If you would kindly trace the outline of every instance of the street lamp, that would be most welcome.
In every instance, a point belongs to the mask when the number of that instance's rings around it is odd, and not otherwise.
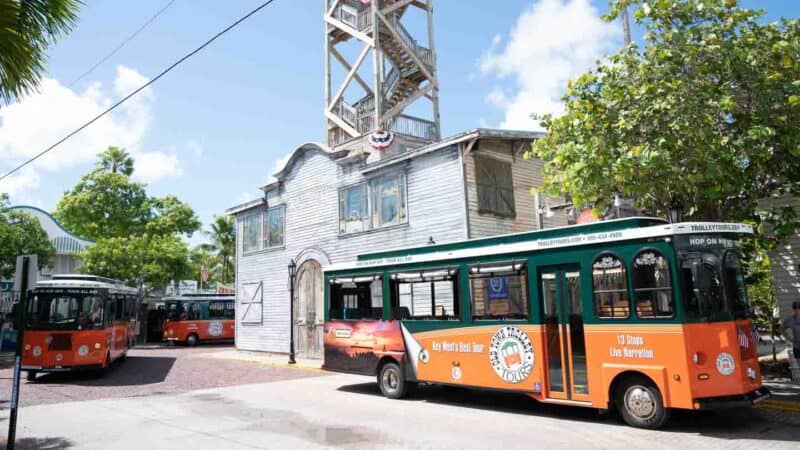
[[[295,364],[296,362],[295,358],[294,339],[294,288],[297,266],[293,258],[291,259],[288,268],[290,287],[290,337],[289,364]]]
[[[670,223],[678,223],[684,221],[684,206],[682,202],[677,199],[673,199],[668,207],[667,212],[667,218]]]

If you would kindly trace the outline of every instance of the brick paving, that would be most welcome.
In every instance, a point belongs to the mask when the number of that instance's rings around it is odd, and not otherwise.
[[[297,368],[279,367],[251,362],[223,359],[214,353],[231,351],[232,347],[207,345],[192,348],[178,347],[139,348],[130,350],[127,360],[115,364],[109,372],[102,376],[92,373],[74,373],[40,374],[35,383],[25,381],[23,372],[20,394],[20,401],[22,406],[111,398],[135,397],[179,393],[201,389],[322,376],[324,372]],[[0,409],[7,409],[11,391],[12,369],[3,367],[0,371]]]

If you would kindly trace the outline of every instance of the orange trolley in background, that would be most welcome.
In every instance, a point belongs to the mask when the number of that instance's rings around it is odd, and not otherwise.
[[[200,342],[233,340],[235,336],[235,296],[228,294],[187,294],[185,295],[165,298],[166,312],[166,317],[163,329],[164,340],[169,342],[180,343],[192,346]]]
[[[34,381],[39,372],[60,372],[87,369],[106,369],[113,362],[126,356],[128,349],[134,345],[137,305],[137,291],[115,280],[89,275],[55,275],[52,280],[40,281],[29,295],[27,323],[23,339],[22,370],[27,371],[28,381]]]
[[[656,429],[665,423],[672,409],[703,409],[750,405],[770,396],[762,384],[757,355],[758,334],[753,325],[741,265],[742,239],[753,233],[750,225],[729,223],[668,223],[654,218],[632,218],[362,255],[356,261],[325,266],[325,369],[376,376],[382,393],[391,399],[403,396],[409,383],[433,383],[516,391],[543,402],[619,411],[628,425]]]

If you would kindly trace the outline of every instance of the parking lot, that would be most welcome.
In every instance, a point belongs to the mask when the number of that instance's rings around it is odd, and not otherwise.
[[[323,372],[271,366],[255,363],[220,358],[220,353],[231,350],[231,345],[202,345],[195,348],[156,346],[132,349],[126,360],[115,363],[107,373],[101,376],[93,372],[40,374],[34,384],[24,380],[24,373],[21,382],[20,401],[22,406],[27,406],[75,401],[173,394],[202,389],[321,376]],[[0,406],[7,407],[11,391],[12,368],[0,369]]]

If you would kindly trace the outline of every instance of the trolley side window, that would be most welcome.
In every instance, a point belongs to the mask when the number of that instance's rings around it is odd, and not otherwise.
[[[208,308],[208,313],[209,319],[214,320],[233,320],[235,315],[234,308],[234,302],[230,301],[210,301]]]
[[[367,319],[376,320],[381,319],[383,315],[382,281],[380,275],[364,275],[351,277],[337,277],[329,279],[330,285],[329,315],[330,319],[349,320]]]
[[[626,267],[622,260],[615,255],[606,253],[597,257],[592,265],[593,275],[593,291],[596,313],[599,318],[623,319],[630,317],[630,303],[628,294],[627,275]]]
[[[503,263],[495,263],[488,265],[477,265],[469,267],[469,274],[471,294],[472,318],[476,320],[526,320],[530,317],[527,285],[526,264],[519,262],[510,261]]]
[[[666,257],[656,250],[644,250],[636,255],[633,260],[633,289],[637,315],[641,318],[669,318],[674,316],[674,307],[669,267],[669,263]]]
[[[390,277],[390,285],[392,312],[392,319],[433,320],[459,320],[460,314],[458,288],[458,270],[454,268],[437,268],[421,270],[392,273]]]

